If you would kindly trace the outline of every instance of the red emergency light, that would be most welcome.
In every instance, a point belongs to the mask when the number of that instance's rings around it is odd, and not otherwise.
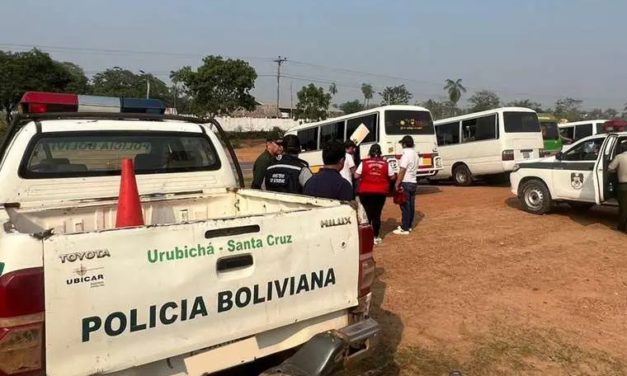
[[[19,104],[19,111],[22,113],[52,113],[75,112],[99,112],[122,113],[141,113],[164,114],[165,110],[165,106],[160,100],[156,99],[125,98],[85,95],[80,95],[68,93],[34,92],[26,92],[23,96]]]
[[[612,132],[620,132],[627,131],[627,121],[620,119],[615,119],[607,121],[603,124],[604,133],[605,132],[607,133]]]

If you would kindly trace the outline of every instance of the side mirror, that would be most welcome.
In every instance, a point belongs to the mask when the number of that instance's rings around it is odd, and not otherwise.
[[[556,153],[555,158],[556,160],[560,160],[561,161],[563,157],[563,153],[560,151]]]

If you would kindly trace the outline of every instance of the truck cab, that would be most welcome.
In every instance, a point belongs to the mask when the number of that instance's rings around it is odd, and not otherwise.
[[[297,352],[274,370],[289,375],[294,371],[325,375],[371,353],[379,328],[369,315],[374,268],[372,228],[359,222],[354,207],[346,202],[244,189],[236,155],[217,121],[163,115],[164,106],[152,100],[82,96],[70,94],[26,93],[0,150],[0,375],[82,376],[95,374],[184,376],[205,375],[290,349]],[[116,226],[122,160],[133,160],[143,225],[123,227]]]
[[[510,176],[512,193],[518,196],[524,210],[536,214],[543,214],[550,211],[554,202],[566,202],[577,208],[586,208],[596,205],[617,205],[614,196],[617,183],[616,174],[608,171],[608,165],[627,141],[627,131],[618,133],[600,134],[586,137],[574,143],[565,152],[560,152],[554,156],[517,164]]]

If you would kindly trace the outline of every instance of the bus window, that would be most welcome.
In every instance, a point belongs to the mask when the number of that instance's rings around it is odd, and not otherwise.
[[[346,137],[350,137],[357,128],[363,123],[369,131],[368,135],[366,137],[362,142],[363,143],[375,142],[378,141],[377,132],[377,114],[370,114],[372,115],[363,116],[347,120],[347,128]]]
[[[497,138],[496,129],[496,119],[497,115],[489,115],[487,116],[462,121],[463,142],[467,142],[496,139]]]
[[[328,124],[321,126],[320,137],[320,149],[328,142],[333,140],[337,140],[344,141],[344,121],[335,123]]]
[[[574,127],[567,127],[563,128],[559,128],[560,135],[561,137],[569,140],[573,140],[574,132]]]
[[[604,126],[604,123],[596,123],[596,134],[607,133]]]
[[[558,127],[556,122],[541,122],[540,124],[542,132],[543,138],[545,140],[558,140],[559,136]]]
[[[459,130],[459,122],[453,122],[451,123],[441,124],[436,127],[437,142],[439,146],[451,145],[460,143]]]
[[[297,136],[301,144],[302,151],[310,151],[318,149],[318,127],[301,130],[297,132]]]
[[[575,140],[578,140],[588,136],[592,135],[593,127],[592,129],[592,124],[589,123],[587,124],[576,125],[575,136],[576,136]]]
[[[432,119],[429,112],[425,111],[388,110],[385,113],[385,131],[387,135],[427,135],[435,133]]]
[[[538,119],[537,114],[533,112],[503,112],[504,120],[504,129],[506,133],[533,132],[540,132],[540,127]]]

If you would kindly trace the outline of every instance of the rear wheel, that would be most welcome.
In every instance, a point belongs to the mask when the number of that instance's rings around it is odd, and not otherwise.
[[[471,185],[473,180],[472,175],[469,169],[466,165],[462,164],[455,167],[453,171],[453,175],[456,185],[463,186],[467,186]]]
[[[549,191],[545,184],[540,179],[533,179],[525,182],[520,189],[519,199],[525,211],[535,214],[544,214],[550,211],[551,207],[551,196]]]

